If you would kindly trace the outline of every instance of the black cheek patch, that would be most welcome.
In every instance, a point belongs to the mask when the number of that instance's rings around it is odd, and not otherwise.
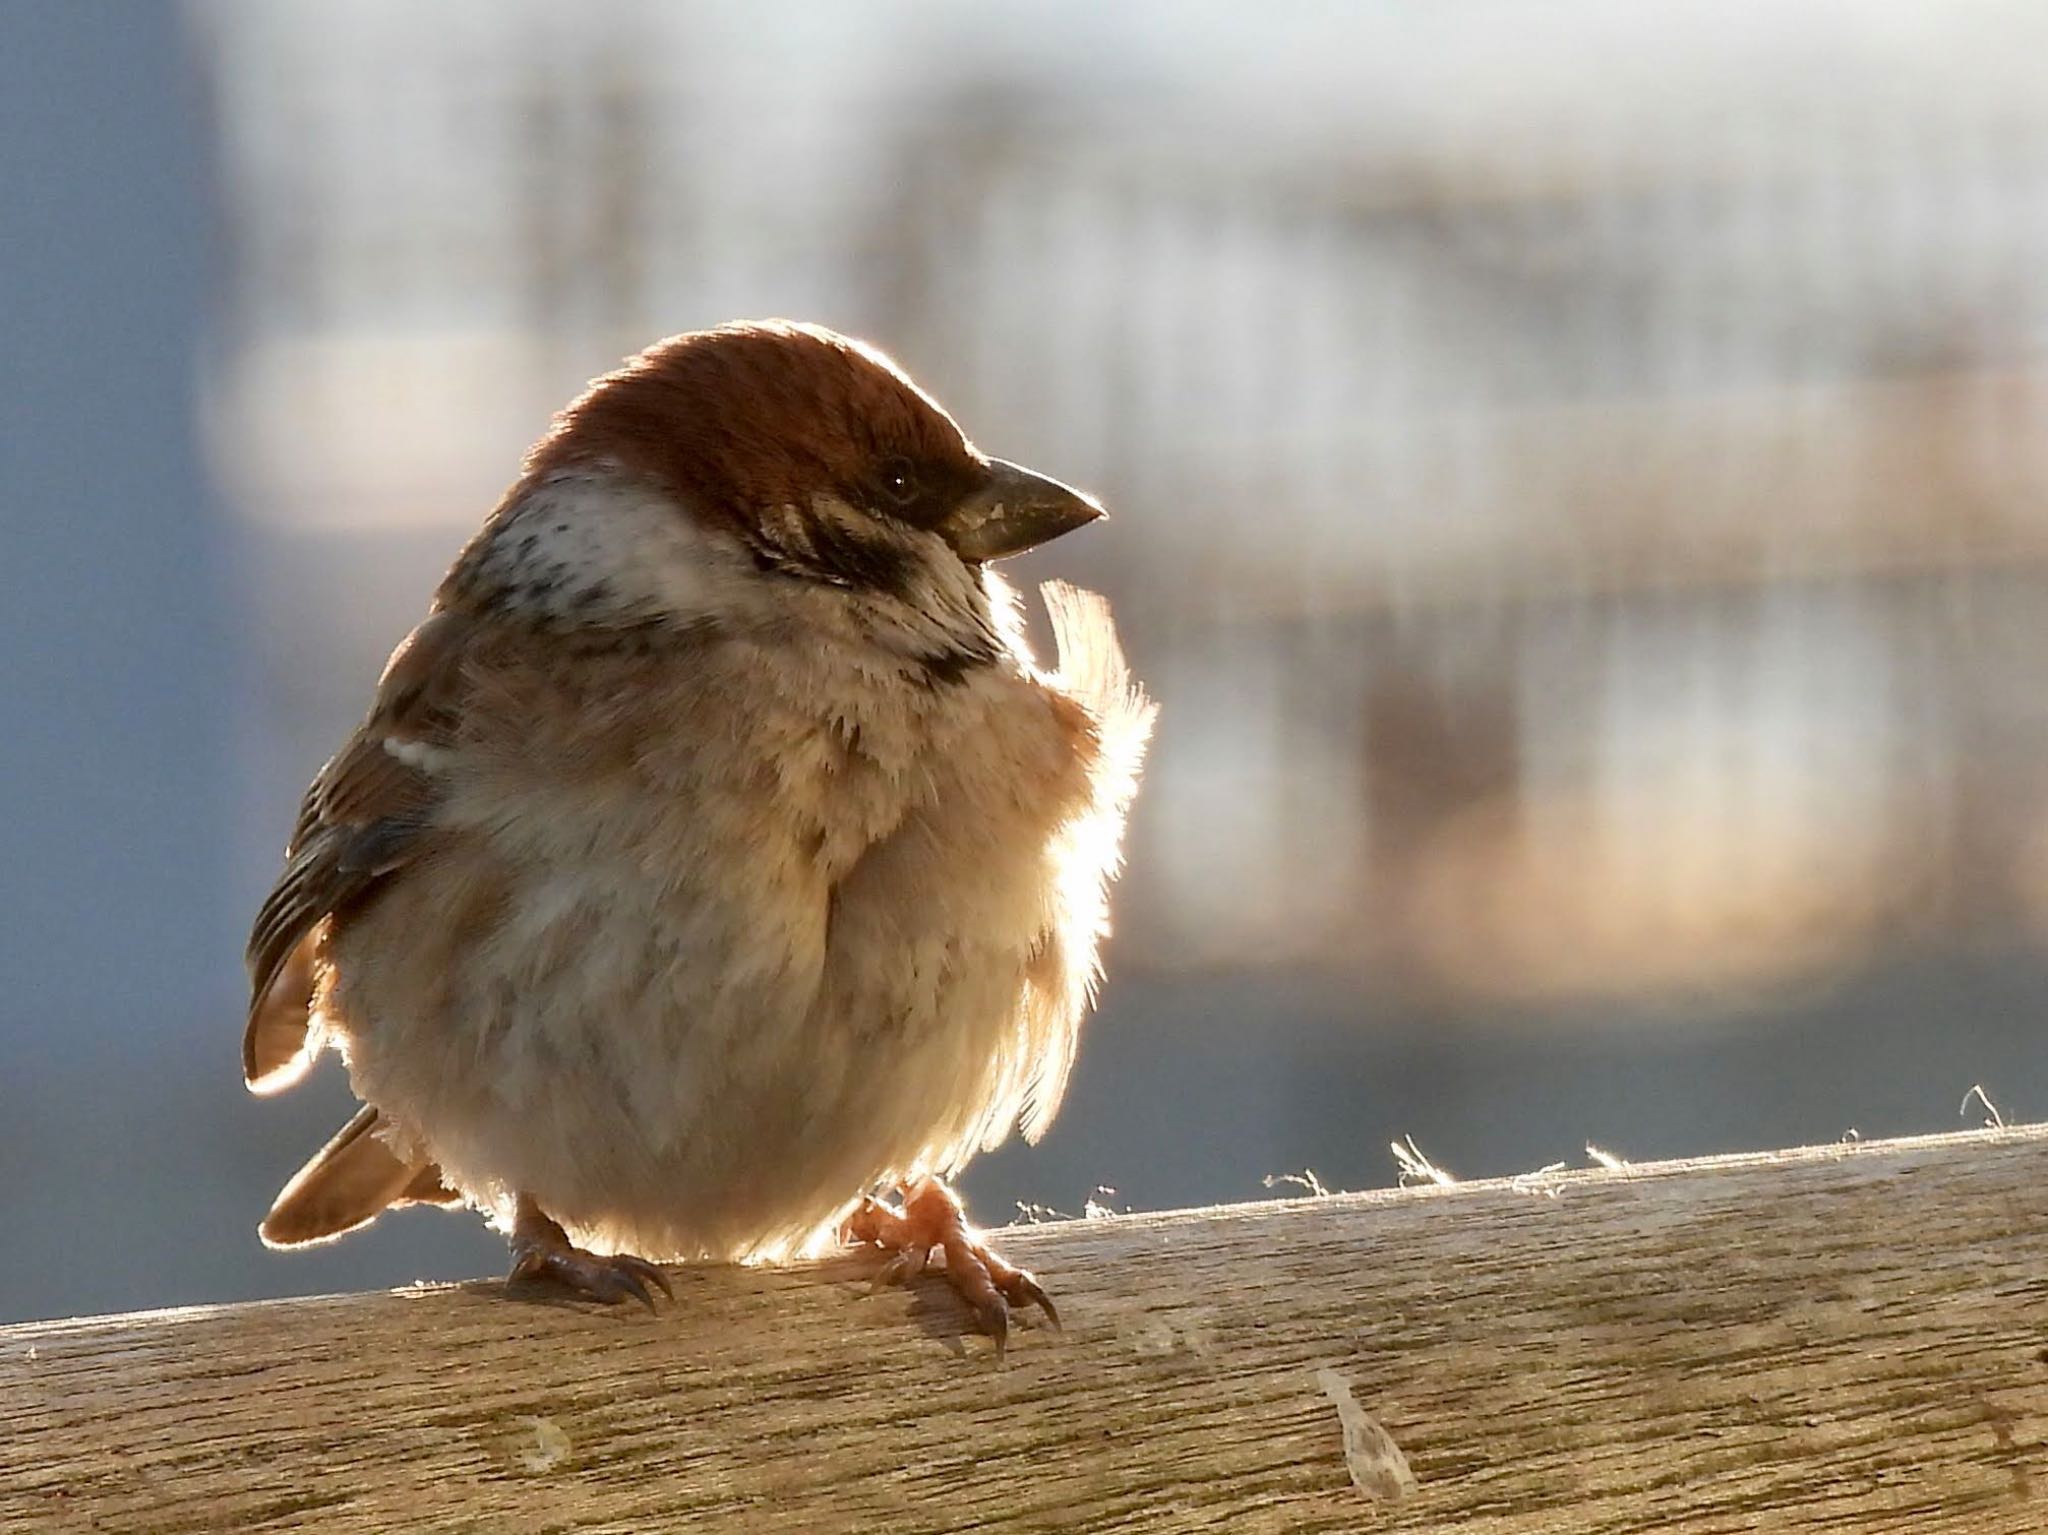
[[[809,573],[832,584],[907,600],[914,596],[918,558],[886,540],[867,538],[845,528],[827,523],[813,528],[810,557],[803,562]]]

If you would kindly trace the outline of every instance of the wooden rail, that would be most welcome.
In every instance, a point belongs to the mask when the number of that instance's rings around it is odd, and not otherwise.
[[[0,1330],[0,1529],[113,1531],[855,1531],[892,1535],[971,1530],[1642,1532],[2048,1531],[2048,1129],[2024,1129],[1049,1225],[1010,1233],[1007,1246],[1055,1289],[1068,1330],[1018,1332],[1001,1367],[942,1286],[870,1294],[854,1259],[790,1270],[684,1269],[662,1315],[514,1301],[495,1283],[12,1326]]]

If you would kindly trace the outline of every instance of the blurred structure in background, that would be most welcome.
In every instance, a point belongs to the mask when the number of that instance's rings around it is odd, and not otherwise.
[[[272,561],[278,739],[291,766],[318,755],[435,570],[508,478],[514,455],[580,380],[659,333],[768,309],[814,314],[894,347],[982,437],[1097,485],[1126,519],[1115,537],[1060,551],[1113,590],[1172,714],[1148,795],[1145,847],[1125,896],[1120,968],[1301,967],[1463,1001],[1710,1000],[1837,973],[1884,947],[2033,937],[2048,873],[2048,690],[2035,686],[2048,635],[2048,372],[2048,110],[2041,67],[1999,70],[1989,29],[1929,13],[1844,39],[1822,7],[1681,12],[1600,3],[1555,9],[1545,47],[1490,34],[1478,8],[1300,18],[1287,69],[1238,55],[1237,12],[956,9],[950,34],[917,7],[799,7],[777,34],[720,7],[348,6],[210,6],[238,270],[214,424],[221,457]]]
[[[2048,342],[2048,12],[2022,5],[1495,3],[1248,10],[1218,3],[779,5],[207,1],[190,11],[216,125],[227,264],[205,429],[235,509],[254,626],[237,891],[254,903],[305,778],[354,720],[383,657],[557,404],[624,353],[670,331],[771,312],[821,320],[889,347],[989,446],[1099,490],[1116,522],[1024,564],[1108,591],[1164,716],[1120,894],[1107,1001],[1052,1139],[978,1163],[967,1182],[990,1220],[1024,1198],[1075,1210],[1097,1182],[1142,1205],[1255,1195],[1261,1176],[1313,1164],[1331,1184],[1391,1182],[1387,1140],[1406,1130],[1458,1172],[1511,1172],[1603,1143],[1643,1156],[1956,1125],[1955,1102],[1980,1079],[2011,1113],[2048,1108]],[[356,1268],[234,1253],[218,1294],[495,1263],[412,1217]],[[230,1189],[247,1221],[328,1118],[302,1104],[250,1112]],[[233,1013],[208,1064],[232,1080]]]

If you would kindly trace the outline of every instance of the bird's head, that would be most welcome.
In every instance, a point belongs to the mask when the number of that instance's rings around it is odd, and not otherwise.
[[[881,638],[915,654],[952,639],[971,649],[989,644],[988,602],[980,568],[1103,516],[1093,498],[1040,474],[979,452],[947,413],[888,357],[860,342],[811,325],[770,322],[732,325],[665,339],[592,384],[533,449],[523,475],[451,574],[448,592],[516,609],[557,627],[781,621],[789,609],[823,615],[847,607]]]

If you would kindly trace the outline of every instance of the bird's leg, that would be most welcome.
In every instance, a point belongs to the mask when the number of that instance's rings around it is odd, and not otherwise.
[[[900,1208],[866,1197],[843,1225],[846,1240],[878,1246],[891,1254],[877,1277],[877,1283],[904,1283],[925,1271],[934,1246],[942,1250],[946,1280],[974,1312],[983,1330],[992,1336],[999,1356],[1006,1346],[1010,1307],[1037,1304],[1055,1329],[1059,1326],[1058,1313],[1051,1299],[1030,1273],[1006,1263],[964,1219],[963,1205],[953,1191],[936,1178],[924,1178],[906,1187]]]
[[[659,1266],[628,1254],[598,1255],[571,1245],[562,1226],[544,1214],[531,1196],[521,1194],[518,1200],[510,1247],[513,1260],[509,1281],[546,1280],[558,1283],[579,1294],[608,1304],[634,1298],[654,1311],[651,1286],[673,1301],[673,1290]]]

